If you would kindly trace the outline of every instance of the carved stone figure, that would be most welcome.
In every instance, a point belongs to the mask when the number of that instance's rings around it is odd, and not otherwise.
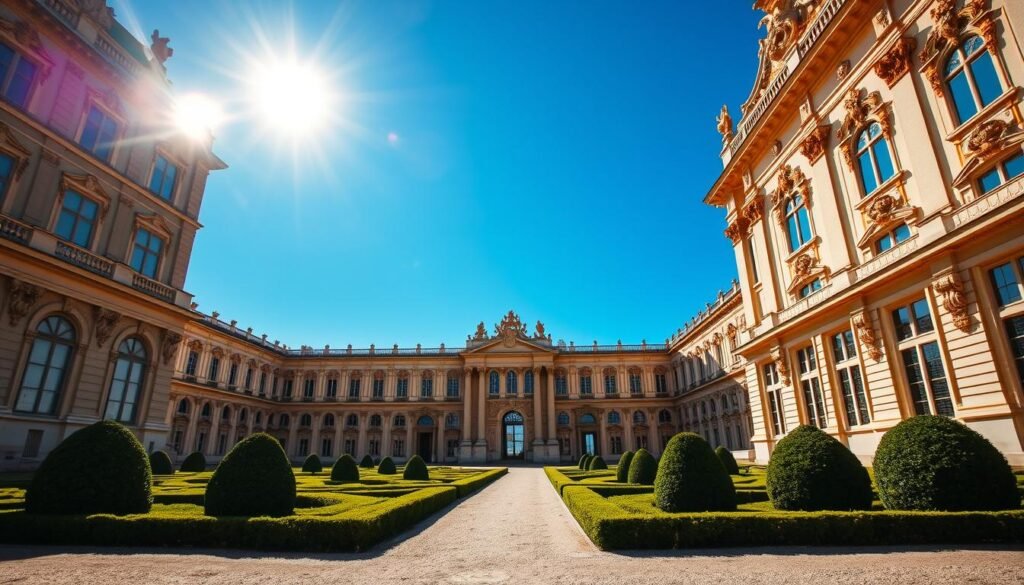
[[[477,325],[475,334],[474,339],[479,340],[484,340],[488,339],[488,336],[485,325],[483,321],[482,321]]]
[[[893,213],[897,208],[899,203],[893,195],[889,194],[885,194],[876,198],[870,205],[866,211],[869,218],[876,224],[883,225],[889,223],[893,218]]]
[[[828,143],[828,139],[831,133],[831,126],[827,125],[821,125],[812,130],[808,136],[800,143],[800,151],[807,159],[809,163],[813,164],[823,156],[827,148]]]
[[[870,358],[875,361],[879,361],[882,356],[882,352],[880,348],[878,339],[866,314],[862,313],[853,318],[853,324],[861,341],[868,349],[867,353]]]
[[[1003,120],[996,119],[985,122],[976,128],[969,137],[967,141],[967,150],[969,154],[983,159],[999,149],[1001,140],[1009,125]]]
[[[109,338],[114,327],[120,319],[121,315],[115,311],[104,309],[100,307],[93,307],[93,314],[95,322],[95,335],[98,347],[102,347]]]
[[[546,336],[544,324],[538,319],[535,326],[535,333],[534,337],[538,339],[545,339]]]
[[[968,312],[968,302],[961,283],[951,274],[933,283],[933,287],[936,293],[942,296],[943,306],[950,314],[956,327],[965,333],[969,333],[971,328],[970,319]]]
[[[183,338],[180,334],[169,331],[165,334],[161,351],[163,362],[166,365],[173,359]]]
[[[890,88],[910,70],[911,58],[913,51],[916,47],[916,41],[910,37],[902,37],[874,64],[874,71]]]
[[[40,288],[36,286],[13,278],[11,284],[8,294],[8,300],[7,307],[10,326],[16,325],[28,312],[35,304],[42,292]]]
[[[723,105],[720,114],[717,118],[717,131],[721,134],[723,144],[727,145],[733,139],[733,123],[730,115],[728,111],[727,105]]]
[[[497,336],[503,338],[505,345],[510,347],[514,345],[516,337],[526,337],[526,328],[521,321],[518,315],[510,310],[503,318],[499,324],[495,325],[495,332]]]
[[[151,36],[152,43],[150,47],[155,59],[162,64],[166,62],[173,54],[174,50],[168,46],[170,39],[167,37],[160,37],[158,28],[154,30]]]

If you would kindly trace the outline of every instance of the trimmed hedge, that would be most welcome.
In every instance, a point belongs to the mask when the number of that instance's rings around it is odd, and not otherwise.
[[[172,475],[174,472],[174,467],[169,455],[164,451],[159,450],[152,452],[149,456],[149,462],[152,475]]]
[[[720,460],[727,471],[731,475],[735,475],[739,474],[739,467],[731,452],[723,446],[720,446],[715,449],[715,454]]]
[[[321,472],[323,469],[322,463],[319,457],[315,454],[310,454],[305,460],[302,467],[302,471],[315,474]]]
[[[616,467],[616,481],[623,483],[628,482],[628,476],[630,463],[634,455],[632,451],[627,451],[621,455]]]
[[[332,467],[331,474],[331,480],[339,482],[358,482],[360,478],[359,468],[351,455],[344,454],[336,460]]]
[[[634,455],[631,461],[628,476],[629,483],[653,485],[658,469],[658,464],[654,457],[645,449],[641,447]]]
[[[368,453],[362,459],[359,464],[360,467],[364,468],[368,468],[373,469],[375,466],[373,459]]]
[[[498,468],[467,478],[461,479],[454,481],[450,484],[456,488],[458,497],[464,497],[472,492],[485,486],[508,473],[508,468]]]
[[[377,471],[379,474],[388,475],[393,475],[397,473],[397,470],[393,460],[387,456],[382,459],[379,465]]]
[[[131,431],[122,425],[112,421],[100,421],[74,432],[49,453],[34,475],[25,495],[25,509],[30,514],[131,514],[149,512],[152,502],[152,478],[149,460],[142,445]]]
[[[183,472],[201,472],[206,471],[207,463],[204,454],[197,451],[188,455],[179,468]]]
[[[403,479],[410,480],[429,480],[429,471],[423,459],[418,454],[413,456],[405,463],[403,474]]]
[[[1016,542],[1024,541],[1024,511],[984,512],[768,512],[752,514],[713,512],[658,516],[630,514],[588,487],[571,484],[562,490],[564,502],[591,540],[601,549],[649,549],[760,546],[831,546]]]
[[[450,486],[424,488],[377,503],[348,510],[335,516],[291,516],[283,518],[259,517],[251,518],[195,516],[182,517],[93,515],[89,516],[39,516],[18,512],[0,513],[0,543],[108,546],[166,546],[322,552],[358,551],[363,550],[404,530],[455,501],[458,491]]]
[[[771,456],[767,470],[766,491],[774,507],[780,510],[799,510],[806,511],[829,510],[866,510],[871,508],[873,497],[870,478],[867,471],[852,452],[836,439],[814,426],[800,425],[780,440]]]
[[[588,462],[588,470],[604,470],[609,468],[606,463],[602,457],[598,455],[594,455]]]
[[[584,453],[581,457],[578,463],[578,468],[581,470],[587,470],[588,468],[589,460],[591,456],[589,453]]]
[[[691,432],[683,432],[676,435],[670,439],[660,460],[654,485],[655,505],[663,511],[672,513],[683,512],[728,511],[737,509],[735,489],[727,471],[709,444],[700,436]]]
[[[257,433],[247,437],[234,446],[219,464],[208,483],[205,496],[205,514],[212,516],[290,516],[293,512],[296,499],[296,481],[287,457],[279,442],[267,433]]]
[[[886,508],[894,510],[996,510],[1019,509],[1021,501],[1014,476],[1004,456],[983,436],[959,422],[945,417],[925,415],[904,420],[884,434],[874,457],[874,471],[880,497]]]

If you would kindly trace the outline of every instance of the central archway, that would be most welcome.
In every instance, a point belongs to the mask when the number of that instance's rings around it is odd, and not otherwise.
[[[503,416],[502,425],[502,459],[524,459],[525,436],[524,417],[518,412],[514,411],[510,411]]]

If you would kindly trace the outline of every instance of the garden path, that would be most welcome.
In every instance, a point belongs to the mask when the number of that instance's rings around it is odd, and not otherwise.
[[[889,548],[821,549],[807,548],[638,552],[625,554],[600,552],[591,544],[561,502],[540,468],[517,467],[494,483],[392,541],[361,554],[256,556],[252,553],[232,551],[144,552],[128,549],[63,549],[55,547],[8,547],[0,550],[0,584],[130,583],[135,584],[288,584],[369,583],[388,585],[395,583],[497,584],[506,583],[577,583],[581,584],[712,583],[858,583],[1024,583],[1024,548],[946,550],[915,547]]]

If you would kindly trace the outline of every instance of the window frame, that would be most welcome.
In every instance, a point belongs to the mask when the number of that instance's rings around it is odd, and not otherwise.
[[[891,337],[896,352],[892,358],[899,372],[897,376],[910,413],[917,414],[919,401],[915,399],[908,370],[910,366],[907,362],[908,356],[913,355],[916,367],[928,406],[927,412],[918,414],[942,415],[936,403],[940,400],[948,400],[951,412],[948,416],[956,418],[957,414],[958,395],[952,369],[947,359],[945,341],[941,333],[942,323],[931,288],[927,287],[923,292],[892,304],[885,309],[887,317],[883,321]],[[925,347],[934,344],[943,372],[942,378],[945,382],[948,397],[937,399],[933,387],[934,381],[927,369]],[[904,325],[897,326],[896,312],[905,308],[909,317],[909,335],[901,337],[901,330]],[[931,328],[923,332],[920,327],[922,316],[917,313],[915,306],[927,307]]]
[[[863,199],[871,196],[882,191],[889,181],[900,174],[900,169],[888,136],[882,124],[878,120],[871,119],[866,121],[853,138],[854,158],[856,162],[855,171]],[[882,172],[875,149],[879,142],[883,142],[892,172],[889,176],[885,177]],[[869,191],[864,174],[864,168],[861,162],[863,156],[867,156],[873,174],[874,186]],[[862,138],[867,134],[867,140],[864,146],[860,145]],[[877,134],[872,135],[872,129],[877,127]]]
[[[1011,87],[998,52],[990,49],[990,44],[980,31],[967,30],[960,35],[956,44],[951,46],[942,56],[936,67],[941,80],[945,100],[954,128],[958,129],[979,118],[983,112],[1008,92],[1007,87]],[[1000,88],[1000,93],[987,104],[983,103],[971,65],[987,53],[990,60]],[[973,101],[974,113],[965,119],[961,119],[955,99],[951,81],[958,75],[964,75]],[[964,52],[963,47],[972,38],[981,39],[981,48],[968,55]],[[948,64],[958,53],[961,61],[956,72],[947,73]]]
[[[159,234],[155,233],[153,229],[143,225],[137,225],[133,233],[129,248],[129,260],[128,265],[137,273],[153,280],[159,280],[161,275],[161,271],[168,244],[166,238]],[[159,248],[155,253],[150,247],[145,247],[141,248],[143,252],[143,258],[141,266],[138,268],[134,267],[135,261],[135,252],[140,249],[139,236],[142,231],[148,234],[150,244],[154,239],[160,243]],[[152,275],[146,273],[139,268],[145,268],[145,261],[148,255],[155,256],[155,263]]]
[[[90,96],[86,101],[79,123],[74,142],[84,151],[107,166],[113,166],[119,154],[126,126],[126,122],[124,118],[116,113],[111,109],[102,104],[96,96]],[[107,119],[113,121],[116,125],[116,131],[112,139],[108,157],[104,158],[94,150],[96,145],[89,147],[82,142],[90,113],[94,108]]]
[[[62,186],[51,224],[50,232],[64,243],[86,250],[91,251],[97,243],[102,226],[102,221],[106,208],[105,201],[75,186]],[[84,245],[76,243],[72,238],[78,225],[77,219],[82,217],[80,211],[82,207],[81,203],[75,213],[76,220],[72,227],[69,237],[62,236],[58,231],[69,193],[79,197],[83,202],[88,202],[96,206],[95,218],[93,218],[88,240]]]
[[[23,47],[17,42],[13,43],[5,38],[0,38],[0,43],[10,49],[13,55],[9,70],[0,81],[0,99],[24,112],[29,112],[36,94],[36,89],[47,75],[49,67],[37,55],[27,55]],[[26,61],[34,68],[23,103],[17,103],[9,99],[7,95],[10,89],[10,85],[17,71],[17,66],[22,61]]]
[[[32,416],[55,416],[59,413],[69,380],[72,376],[77,356],[77,348],[79,333],[74,320],[62,313],[51,313],[42,317],[31,330],[31,335],[27,330],[23,340],[27,343],[20,369],[17,389],[11,409],[13,413]],[[51,407],[45,413],[39,410],[40,401],[45,393],[42,389],[51,374],[54,351],[59,344],[67,348],[59,374],[60,377],[55,386]],[[25,392],[29,369],[33,365],[42,365],[43,369],[37,387],[33,389],[35,393],[30,410],[18,407]],[[62,337],[58,334],[45,334],[40,332],[41,326],[55,318],[65,323],[70,332],[69,337]],[[46,360],[41,364],[32,364],[36,343],[46,340],[50,345],[46,350]]]
[[[153,160],[150,166],[150,171],[146,185],[146,190],[161,200],[173,206],[175,205],[184,167],[177,158],[172,156],[159,147],[154,150]],[[167,176],[167,169],[171,167],[175,168],[175,175],[171,186],[170,193],[165,197],[162,192],[153,189],[153,181],[157,175],[157,163],[159,159],[163,159],[166,164],[161,179],[161,191]]]
[[[797,349],[796,353],[797,375],[803,406],[803,418],[805,423],[823,429],[830,428],[829,406],[824,390],[819,367],[819,358],[815,341],[812,339],[810,343]]]

